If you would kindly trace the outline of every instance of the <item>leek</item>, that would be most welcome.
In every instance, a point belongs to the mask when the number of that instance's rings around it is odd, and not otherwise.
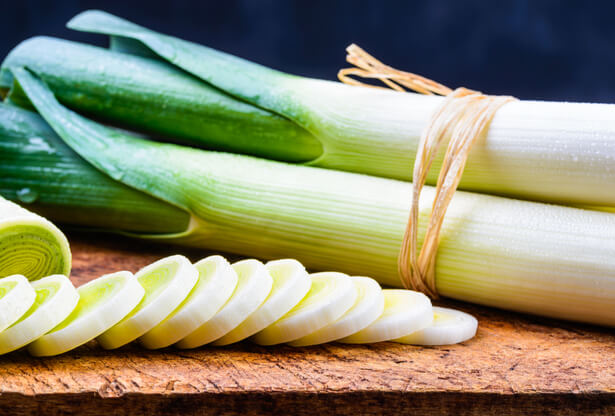
[[[6,58],[0,72],[0,85],[8,87],[12,86],[11,66],[26,66],[36,71],[49,85],[63,103],[86,114],[94,115],[98,118],[171,138],[175,141],[229,151],[236,151],[270,158],[301,162],[318,157],[322,151],[320,143],[302,128],[284,118],[235,99],[165,62],[114,52],[101,48],[53,38],[37,37],[22,42]],[[13,88],[8,95],[8,101],[28,107],[28,102],[19,88]]]
[[[71,255],[67,239],[57,227],[47,220],[5,199],[0,196],[0,277],[20,274],[31,280],[35,280],[51,274],[69,274],[71,266]],[[4,166],[4,160],[2,160],[0,169]],[[1,181],[5,181],[9,178],[3,177]]]
[[[350,274],[372,276],[381,283],[398,286],[397,256],[409,210],[410,185],[406,182],[270,161],[244,156],[198,150],[170,144],[155,143],[123,134],[82,117],[61,105],[41,80],[26,70],[15,69],[16,76],[33,104],[65,142],[92,165],[116,180],[191,213],[191,224],[184,232],[167,235],[146,235],[147,238],[244,254],[266,259],[295,257],[308,267],[317,270],[339,270]],[[437,291],[444,296],[529,313],[612,326],[615,321],[615,216],[607,213],[514,200],[494,196],[457,192],[452,200],[443,227],[435,266]],[[421,196],[420,214],[423,224],[431,206],[434,189],[427,187]],[[419,229],[419,242],[424,230]]]
[[[409,180],[420,134],[433,111],[443,101],[440,97],[348,86],[342,84],[287,75],[203,46],[154,32],[104,12],[90,11],[79,14],[68,23],[69,28],[121,37],[114,44],[123,50],[141,54],[146,47],[163,59],[227,93],[239,99],[289,119],[313,134],[322,146],[322,153],[308,163],[312,165]],[[479,140],[471,151],[460,188],[536,200],[615,207],[615,105],[520,101],[504,105],[493,119],[487,135]],[[33,51],[26,57],[12,59],[10,55],[4,65],[35,65],[45,79],[69,77],[62,72],[46,74],[34,61],[46,59],[44,55]],[[301,149],[306,144],[301,141],[288,140],[285,145]],[[439,169],[433,169],[428,178],[428,183],[435,183]],[[171,88],[162,78],[158,84],[161,89]],[[64,92],[57,88],[56,92],[62,99]],[[136,96],[146,88],[139,87]],[[106,109],[101,116],[113,111]]]
[[[476,334],[478,323],[474,317],[464,312],[448,308],[438,307],[432,307],[433,311],[433,321],[432,325],[400,338],[395,339],[395,342],[417,345],[448,345],[463,342],[472,338]]]
[[[134,276],[143,288],[145,293],[139,304],[119,322],[96,338],[99,343],[104,349],[113,349],[118,348],[131,342],[148,332],[159,324],[184,301],[198,280],[198,270],[192,265],[188,259],[180,255],[176,255],[162,259],[143,268]]]
[[[339,342],[346,343],[375,343],[407,336],[415,332],[420,331],[431,326],[433,322],[433,312],[431,302],[424,294],[407,290],[393,289],[383,289],[384,301],[384,309],[382,313],[375,321],[365,328],[347,337],[340,339]]]
[[[144,290],[132,274],[126,271],[122,271],[99,277],[78,288],[79,299],[76,305],[68,317],[50,331],[27,346],[29,351],[33,356],[51,356],[61,354],[81,346],[115,325],[139,304],[144,295]]]
[[[354,276],[351,279],[357,290],[357,299],[354,305],[343,315],[339,319],[328,325],[314,332],[290,342],[289,344],[293,346],[303,346],[320,344],[332,341],[349,336],[364,329],[380,317],[384,309],[384,295],[378,283],[371,278]]]
[[[199,273],[199,279],[191,292],[181,304],[174,311],[155,327],[139,338],[140,343],[147,348],[152,349],[167,347],[179,341],[197,329],[212,318],[228,300],[236,287],[237,281],[237,274],[225,258],[214,254],[194,264]]]
[[[36,294],[34,289],[30,285],[25,277],[21,275],[16,275],[5,277],[0,279],[0,332],[4,330],[16,322],[21,316],[27,312],[34,303],[36,298]]]
[[[65,320],[77,305],[79,296],[76,290],[68,278],[62,275],[52,275],[32,282],[32,287],[36,293],[35,302],[12,326],[0,332],[0,355],[16,350],[36,340]]]
[[[237,285],[232,295],[220,310],[214,316],[176,344],[180,348],[195,348],[219,339],[233,330],[253,314],[262,304],[269,294],[273,283],[272,278],[262,263],[254,259],[249,259],[232,264],[238,276]]]
[[[0,196],[28,206],[30,210],[59,222],[118,231],[153,233],[176,232],[186,228],[190,216],[183,211],[113,180],[94,169],[63,142],[40,116],[31,112],[0,103]],[[58,267],[38,271],[35,276],[40,277],[55,273],[67,274],[69,269]],[[14,273],[31,274],[14,268],[5,271],[0,265],[0,276]],[[46,251],[55,245],[42,246]],[[41,262],[25,262],[32,266]]]
[[[341,317],[354,305],[358,295],[358,290],[348,276],[342,273],[332,272],[321,272],[310,276],[311,284],[308,292],[303,299],[279,319],[256,334],[251,338],[253,342],[262,345],[273,345],[293,341],[311,334],[335,322]]]

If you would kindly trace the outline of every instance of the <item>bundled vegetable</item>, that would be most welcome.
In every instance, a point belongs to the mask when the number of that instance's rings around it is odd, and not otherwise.
[[[303,162],[311,165],[409,180],[420,133],[443,98],[356,87],[284,74],[190,42],[159,34],[103,12],[91,11],[80,14],[69,23],[70,28],[113,35],[112,45],[119,53],[57,40],[34,38],[17,47],[4,62],[0,84],[6,89],[11,88],[10,66],[30,66],[47,82],[61,101],[70,107],[99,117],[194,144],[291,162]],[[486,135],[474,145],[460,185],[461,189],[567,204],[615,206],[615,105],[520,101],[507,104],[498,111]],[[435,183],[438,169],[433,169],[428,176],[428,183]],[[162,62],[166,61],[197,78],[190,77]],[[441,163],[442,153],[434,166]]]
[[[398,285],[397,257],[408,214],[410,185],[405,182],[263,160],[250,157],[205,151],[140,139],[88,120],[62,106],[42,81],[26,69],[14,68],[14,74],[32,103],[65,143],[92,166],[117,181],[118,186],[129,186],[191,215],[190,224],[181,233],[141,235],[148,238],[233,252],[264,258],[296,257],[308,267],[321,270],[340,270],[350,274],[371,275],[383,284]],[[441,295],[478,303],[536,314],[613,326],[615,319],[615,216],[605,213],[512,200],[498,197],[457,192],[454,196],[444,223],[435,265],[437,289]],[[421,196],[420,215],[424,219],[431,207],[433,190],[427,187]],[[15,158],[23,167],[37,165],[34,160]],[[0,178],[3,190],[12,185]],[[419,229],[419,242],[424,230]],[[136,212],[146,207],[134,207]]]
[[[0,195],[0,277],[15,275],[22,275],[31,280],[35,280],[51,274],[69,274],[71,266],[71,255],[67,239],[58,228],[45,219],[11,202],[4,199]],[[19,190],[21,198],[34,194],[35,190],[28,188],[23,188]],[[2,183],[8,182],[12,178],[3,176]],[[5,312],[0,307],[0,315]],[[4,291],[0,287],[0,292]]]
[[[114,349],[138,339],[146,348],[161,348],[175,344],[181,348],[194,348],[207,344],[224,345],[250,338],[257,343],[269,345],[289,342],[294,346],[319,344],[331,341],[359,343],[389,341],[420,345],[451,344],[465,341],[473,337],[477,328],[476,319],[462,312],[448,309],[446,316],[434,311],[428,298],[421,293],[403,290],[383,290],[373,279],[330,272],[309,275],[300,263],[291,259],[272,261],[265,265],[254,259],[244,260],[231,265],[221,256],[210,256],[193,265],[183,256],[177,255],[162,259],[142,269],[134,277],[130,272],[122,271],[103,276],[75,289],[66,277],[57,275],[44,278],[30,285],[21,275],[0,279],[0,289],[11,286],[7,293],[0,292],[0,326],[0,355],[27,345],[31,354],[37,356],[57,355],[72,350],[95,338],[105,349]]]

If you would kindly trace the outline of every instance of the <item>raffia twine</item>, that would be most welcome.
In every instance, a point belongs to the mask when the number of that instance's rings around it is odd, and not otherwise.
[[[499,108],[516,98],[509,96],[500,96],[488,95],[462,87],[453,90],[439,83],[415,74],[398,70],[384,64],[353,43],[347,49],[347,61],[355,67],[339,70],[338,77],[341,82],[351,85],[375,88],[384,88],[355,80],[352,76],[382,81],[388,88],[401,92],[412,91],[428,95],[441,95],[446,97],[433,114],[421,134],[413,170],[413,176],[410,212],[398,258],[398,271],[404,288],[420,291],[433,298],[439,297],[436,287],[435,263],[441,229],[447,209],[460,182],[471,147],[486,129]],[[418,243],[419,199],[429,171],[441,144],[448,139],[448,145],[437,180],[435,196],[421,249],[417,250]]]

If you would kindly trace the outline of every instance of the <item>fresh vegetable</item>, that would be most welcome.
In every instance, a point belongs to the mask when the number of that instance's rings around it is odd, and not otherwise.
[[[402,337],[423,329],[432,324],[433,318],[432,306],[430,300],[424,294],[411,291],[396,289],[383,289],[384,301],[384,309],[381,315],[375,321],[365,328],[347,337],[340,339],[339,342],[346,343],[373,343]]]
[[[69,274],[71,266],[71,255],[67,239],[57,227],[47,220],[11,202],[4,199],[0,195],[0,278],[18,274],[33,280],[52,274]],[[25,198],[25,192],[33,193],[34,191],[28,188],[21,188],[21,197]],[[5,183],[10,182],[12,178],[3,176],[1,180]],[[0,170],[3,170],[4,159],[0,163]],[[21,150],[27,153],[27,148]]]
[[[117,53],[101,48],[53,38],[37,37],[23,42],[8,55],[0,71],[0,84],[10,88],[13,82],[10,67],[26,66],[37,72],[58,95],[60,101],[71,107],[104,120],[138,129],[184,143],[205,146],[209,148],[247,153],[277,159],[300,162],[316,159],[322,152],[321,143],[309,133],[289,120],[236,99],[165,62],[141,57]],[[10,91],[7,101],[29,107],[28,101],[18,86]]]
[[[251,339],[256,343],[262,345],[271,345],[290,342],[308,335],[336,321],[353,306],[358,296],[356,287],[346,274],[332,272],[323,272],[310,275],[311,284],[310,289],[306,296],[284,316],[256,334]]]
[[[394,340],[397,342],[418,345],[445,345],[463,342],[473,337],[476,333],[478,322],[474,317],[464,312],[448,308],[438,307],[433,307],[433,321],[431,325],[403,337]]]
[[[195,348],[209,343],[218,339],[233,330],[257,310],[268,296],[271,290],[273,282],[272,277],[262,263],[254,259],[250,259],[234,263],[233,267],[238,276],[237,285],[233,293],[224,306],[209,320],[176,344],[180,348]]]
[[[285,315],[303,299],[310,289],[311,281],[303,265],[294,259],[284,259],[268,262],[265,266],[273,280],[272,289],[268,296],[258,309],[245,319],[240,325],[222,337],[212,343],[215,345],[227,345],[244,339],[264,329]]]
[[[35,356],[53,356],[69,351],[95,338],[116,324],[121,320],[137,306],[143,297],[145,291],[132,274],[126,271],[122,271],[100,277],[85,284],[77,289],[79,300],[76,307],[67,318],[49,332],[28,345],[28,351]]]
[[[28,71],[15,71],[20,83],[38,110],[68,145],[92,165],[117,181],[146,193],[192,214],[190,226],[182,233],[149,235],[143,237],[254,256],[265,259],[295,257],[308,267],[317,270],[340,270],[353,275],[371,275],[384,284],[398,286],[397,257],[409,210],[410,185],[404,182],[316,168],[290,165],[243,156],[205,151],[138,139],[86,119],[60,105],[42,81]],[[457,192],[453,198],[444,223],[435,264],[437,290],[443,296],[529,313],[611,326],[615,326],[615,239],[615,216],[608,213],[540,204],[491,196]],[[433,188],[425,188],[421,196],[420,216],[423,224],[433,199]],[[419,229],[419,243],[425,230]]]
[[[357,298],[354,305],[343,315],[338,319],[332,323],[318,330],[296,340],[289,342],[290,345],[297,346],[303,346],[320,344],[329,342],[352,335],[368,326],[372,323],[383,313],[384,307],[384,296],[381,288],[375,280],[367,277],[360,277],[356,276],[350,278],[355,286],[357,293]]]
[[[142,269],[134,276],[146,292],[139,304],[119,322],[96,338],[104,349],[118,348],[133,341],[161,323],[168,316],[184,301],[195,285],[198,279],[199,272],[185,256],[175,255],[160,260]]]
[[[185,257],[177,255],[165,258],[146,266],[135,276],[126,271],[105,275],[76,289],[67,277],[56,274],[31,283],[21,275],[0,279],[0,310],[4,321],[16,321],[7,329],[0,331],[0,355],[27,345],[32,355],[45,356],[61,354],[96,338],[104,348],[115,348],[137,339],[147,348],[162,348],[176,343],[181,348],[193,348],[214,340],[213,345],[225,345],[242,340],[258,331],[251,339],[265,346],[287,342],[295,346],[320,344],[340,339],[361,342],[351,337],[383,341],[390,340],[385,334],[392,336],[403,334],[425,326],[425,309],[432,316],[430,301],[420,293],[404,290],[382,290],[373,279],[366,277],[350,277],[342,273],[324,272],[308,275],[301,263],[292,259],[272,261],[265,265],[254,259],[243,260],[231,266],[222,256],[211,256],[192,265]],[[428,328],[415,334],[416,343],[436,344],[438,340],[449,344],[455,339],[468,340],[476,331],[476,320],[467,314],[450,309],[436,308],[437,328]],[[404,296],[411,300],[402,306],[398,300]],[[185,289],[193,286],[197,270],[200,278],[192,290]],[[396,342],[412,343],[411,335]],[[159,324],[142,335],[150,327],[161,320]],[[11,295],[13,301],[2,303]],[[371,336],[365,336],[365,331],[370,331]]]
[[[17,321],[8,328],[0,332],[0,355],[16,350],[36,340],[65,320],[78,304],[79,294],[68,278],[62,275],[52,275],[32,282],[31,286],[36,293],[34,303]],[[20,315],[22,308],[29,303],[24,301],[19,307],[5,309]]]
[[[189,214],[164,202],[117,182],[95,169],[65,144],[38,114],[0,103],[0,195],[22,204],[27,204],[29,209],[45,217],[56,221],[106,230],[151,233],[170,233],[185,230],[190,220]],[[0,265],[0,276],[12,273],[21,273],[31,278],[39,277],[54,273],[69,273],[70,257],[66,257],[63,265],[45,264],[39,260],[22,263],[7,270]],[[29,246],[37,241],[50,241],[50,244],[36,245],[41,252],[54,251],[45,257],[57,261],[69,255],[68,246],[56,231],[41,239],[26,238]],[[24,213],[22,209],[0,200],[0,212]],[[20,269],[26,265],[44,268],[40,271]],[[14,245],[0,245],[0,257],[4,258],[5,249]]]
[[[216,255],[205,258],[194,265],[199,273],[199,278],[194,288],[182,303],[171,314],[155,327],[139,338],[140,343],[147,348],[153,349],[166,347],[174,344],[193,332],[212,318],[233,294],[237,284],[237,274],[225,258]]]
[[[146,49],[176,66],[237,99],[259,108],[251,110],[235,110],[235,104],[216,106],[217,100],[206,100],[205,106],[192,106],[191,98],[181,99],[183,89],[167,76],[155,75],[141,77],[143,57],[125,58],[125,54],[94,52],[89,60],[83,55],[58,46],[48,48],[43,41],[29,41],[16,49],[3,64],[3,84],[8,88],[11,82],[10,67],[25,65],[40,73],[64,103],[80,110],[180,139],[187,137],[185,129],[199,125],[191,139],[191,143],[289,161],[400,179],[409,180],[420,134],[433,111],[442,101],[441,97],[357,87],[288,75],[203,46],[154,32],[104,12],[90,11],[79,14],[67,24],[74,29],[119,36],[121,50],[143,55]],[[614,105],[520,101],[504,105],[494,118],[487,135],[473,146],[460,186],[464,189],[537,200],[606,206],[615,206],[615,109]],[[262,127],[281,141],[277,144],[249,136],[251,117],[245,113],[267,111],[269,121],[273,113],[290,120],[311,134],[299,134],[286,124],[275,127],[254,122],[255,131]],[[229,134],[198,134],[208,129],[194,121],[178,122],[172,116],[176,112],[196,117],[220,127],[220,121],[228,120],[231,126],[242,126]],[[432,169],[427,183],[435,183],[438,170]],[[138,112],[148,112],[150,107],[156,109],[155,116],[141,116]],[[161,105],[166,102],[171,108],[167,111]],[[122,101],[134,101],[134,108]],[[109,64],[93,65],[106,59]],[[125,94],[120,102],[113,98]],[[199,83],[192,79],[195,91]],[[435,167],[440,165],[442,151]]]
[[[36,294],[33,288],[28,284],[28,280],[23,276],[19,275],[15,275],[0,279],[0,331],[6,329],[20,318],[32,305],[36,298]]]

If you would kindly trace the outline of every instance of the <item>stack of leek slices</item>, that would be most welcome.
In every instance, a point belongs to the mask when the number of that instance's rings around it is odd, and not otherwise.
[[[473,338],[478,325],[475,318],[465,313],[451,309],[434,307],[425,295],[410,290],[384,289],[373,279],[334,272],[308,274],[302,264],[292,259],[271,261],[265,264],[253,259],[244,260],[231,264],[221,256],[210,256],[194,264],[180,254],[159,260],[134,274],[124,271],[105,275],[76,288],[64,275],[54,275],[32,282],[19,274],[0,279],[0,355],[26,346],[33,356],[53,356],[69,351],[94,339],[105,349],[114,349],[135,341],[150,350],[174,345],[179,348],[195,348],[206,344],[226,345],[249,338],[259,345],[289,344],[295,346],[306,346],[335,341],[346,343],[370,343],[389,341],[419,345],[438,345],[458,343]]]

